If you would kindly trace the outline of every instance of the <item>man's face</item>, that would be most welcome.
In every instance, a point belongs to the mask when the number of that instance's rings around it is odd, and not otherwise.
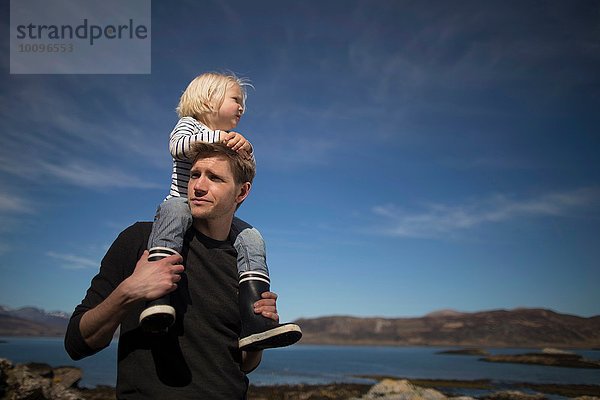
[[[195,162],[190,172],[190,178],[188,186],[188,197],[191,213],[194,219],[217,219],[223,217],[232,217],[235,211],[238,203],[244,200],[248,193],[249,189],[249,184],[236,184],[234,178],[229,162],[225,156],[213,156],[206,158],[200,159]]]

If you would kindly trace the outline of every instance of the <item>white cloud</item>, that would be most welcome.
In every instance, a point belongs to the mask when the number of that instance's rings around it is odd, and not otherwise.
[[[259,168],[263,165],[267,165],[271,168],[282,169],[286,168],[288,169],[312,167],[322,167],[331,163],[332,154],[335,154],[336,144],[334,141],[327,138],[312,138],[308,141],[305,137],[300,139],[293,137],[284,138],[273,143],[266,140],[257,140],[255,146],[256,150],[257,164]]]
[[[67,183],[82,187],[97,188],[137,188],[146,189],[163,187],[153,182],[145,181],[141,179],[113,168],[100,167],[95,165],[86,165],[81,163],[75,162],[68,164],[58,165],[40,162],[41,166],[39,167],[42,172],[59,179]]]
[[[31,213],[32,210],[28,202],[25,200],[16,196],[2,193],[0,193],[0,212],[17,213]]]
[[[3,243],[0,243],[0,255],[3,255],[11,251],[11,247]]]
[[[0,171],[6,172],[23,179],[37,179],[44,178],[47,183],[58,181],[62,184],[73,185],[79,187],[96,189],[119,188],[152,189],[164,187],[155,182],[138,177],[131,173],[127,173],[119,169],[96,164],[73,160],[68,163],[56,163],[39,159],[33,159],[29,164],[18,164],[9,161],[0,156]],[[0,212],[4,209],[24,212],[28,210],[25,203],[19,206],[19,200],[15,198],[0,198]]]
[[[167,144],[173,111],[162,107],[146,93],[144,86],[128,85],[104,85],[93,80],[82,84],[80,80],[66,76],[59,82],[39,80],[24,81],[22,85],[13,85],[9,90],[9,95],[0,98],[1,135],[0,140],[0,170],[21,178],[37,177],[41,175],[58,178],[70,184],[88,187],[121,187],[144,188],[157,186],[134,176],[129,169],[170,169],[170,160]],[[122,94],[126,89],[135,102]]]
[[[529,159],[521,159],[514,155],[509,154],[503,157],[495,156],[482,156],[470,158],[460,157],[447,157],[440,162],[444,166],[460,170],[478,169],[482,168],[496,170],[528,170],[542,168],[533,161]]]
[[[99,264],[98,260],[94,260],[70,254],[61,254],[53,252],[47,252],[46,256],[56,259],[62,262],[61,267],[65,269],[77,269],[98,268]]]
[[[496,195],[488,198],[471,201],[461,205],[427,204],[421,212],[409,212],[392,205],[383,205],[374,207],[372,211],[378,216],[385,217],[389,222],[389,226],[377,231],[390,236],[424,238],[438,237],[474,228],[484,224],[495,223],[521,218],[528,218],[548,216],[568,216],[578,209],[598,203],[600,199],[600,191],[596,188],[583,188],[573,191],[549,193],[525,199],[519,199],[505,195]]]
[[[110,125],[101,127],[75,115],[71,115],[70,108],[74,106],[58,92],[55,93],[40,87],[40,93],[34,96],[28,89],[15,94],[14,99],[17,103],[23,102],[27,95],[40,99],[41,104],[30,107],[27,124],[15,120],[5,112],[0,112],[4,119],[3,135],[0,141],[0,170],[21,179],[29,179],[50,178],[52,184],[58,182],[88,188],[152,188],[163,187],[156,182],[142,179],[126,169],[133,167],[137,169],[144,167],[153,169],[159,164],[169,169],[168,155],[165,143],[164,149],[157,145],[153,139],[143,140],[143,129],[129,122],[117,128],[118,123],[113,120]],[[0,199],[0,210],[9,208],[14,211],[26,211],[22,206],[18,206],[14,199]],[[44,103],[51,98],[58,104],[56,112],[49,119],[42,110]]]

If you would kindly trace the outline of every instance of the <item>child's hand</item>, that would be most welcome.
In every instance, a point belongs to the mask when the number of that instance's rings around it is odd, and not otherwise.
[[[252,159],[252,147],[249,141],[246,140],[240,133],[234,132],[230,132],[225,135],[223,142],[233,150],[239,153],[244,157],[248,159]]]

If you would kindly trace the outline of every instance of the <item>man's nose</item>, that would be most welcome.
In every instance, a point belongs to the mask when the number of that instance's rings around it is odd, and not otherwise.
[[[194,190],[198,192],[204,192],[208,189],[206,189],[207,185],[207,181],[206,177],[202,176],[195,180],[193,187]]]

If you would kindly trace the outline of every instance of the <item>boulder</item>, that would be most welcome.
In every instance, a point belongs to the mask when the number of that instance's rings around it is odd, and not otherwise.
[[[0,397],[4,399],[17,400],[84,400],[77,389],[72,387],[77,382],[81,379],[81,370],[73,367],[67,367],[53,368],[47,364],[35,363],[14,365],[8,360],[4,359],[0,359]]]
[[[8,378],[6,371],[13,367],[12,363],[8,360],[3,358],[0,358],[0,398],[4,399],[7,387],[7,376]]]
[[[82,378],[82,373],[81,369],[72,367],[58,367],[53,369],[53,381],[56,385],[60,385],[65,388],[76,387],[79,382]]]
[[[384,379],[372,387],[367,394],[359,399],[356,398],[351,400],[371,400],[375,399],[380,400],[444,400],[448,399],[445,395],[435,389],[423,388],[413,385],[407,380]],[[473,400],[472,398],[466,397],[460,397],[461,400]]]
[[[543,400],[547,398],[542,394],[527,394],[520,391],[515,391],[509,390],[507,391],[501,391],[495,392],[489,395],[485,396],[485,400]]]

